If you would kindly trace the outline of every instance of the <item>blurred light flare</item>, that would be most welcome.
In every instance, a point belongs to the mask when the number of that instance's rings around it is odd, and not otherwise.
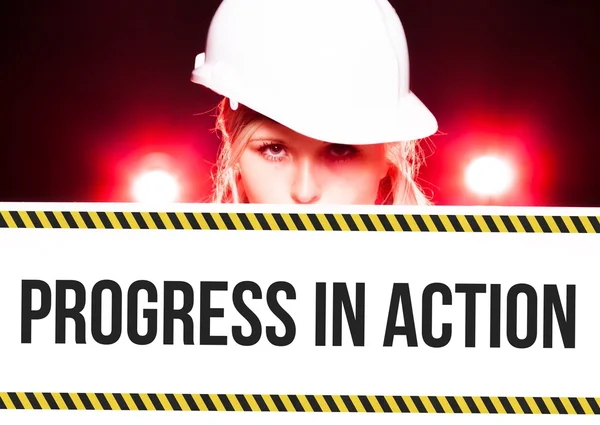
[[[151,203],[170,203],[178,201],[181,193],[181,189],[180,184],[176,176],[165,170],[156,169],[143,172],[133,181],[132,188],[132,195],[134,200],[138,202]]]
[[[515,180],[515,170],[513,165],[508,162],[505,158],[495,155],[485,155],[474,159],[467,167],[465,171],[465,183],[470,190],[480,196],[500,196],[508,192],[511,188]]]

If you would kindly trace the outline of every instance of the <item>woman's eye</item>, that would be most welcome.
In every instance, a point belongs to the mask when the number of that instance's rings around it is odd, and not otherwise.
[[[259,150],[260,152],[266,159],[274,161],[279,161],[283,159],[286,155],[286,150],[283,144],[269,144],[268,145],[262,146]]]
[[[328,149],[328,155],[331,159],[339,161],[349,159],[353,157],[358,153],[358,149],[351,145],[336,144],[332,144]]]

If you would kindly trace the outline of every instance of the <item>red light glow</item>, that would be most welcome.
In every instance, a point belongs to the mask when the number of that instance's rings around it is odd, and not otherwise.
[[[98,145],[102,144],[102,149],[96,154],[97,166],[98,184],[94,191],[96,202],[142,202],[146,203],[197,202],[204,202],[212,187],[211,173],[213,160],[216,154],[212,140],[203,140],[201,135],[179,131],[174,127],[155,124],[145,125],[114,135],[104,135]]]
[[[494,205],[517,206],[546,205],[547,200],[556,168],[552,153],[544,142],[546,135],[537,122],[537,117],[515,114],[492,114],[485,112],[472,113],[468,111],[462,113],[459,121],[445,125],[439,138],[435,138],[434,154],[427,158],[427,164],[422,175],[427,189],[427,182],[434,182],[433,201],[438,205]]]

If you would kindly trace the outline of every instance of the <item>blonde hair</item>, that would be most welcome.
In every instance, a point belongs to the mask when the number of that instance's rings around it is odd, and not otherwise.
[[[220,133],[221,143],[216,164],[216,170],[213,176],[214,186],[212,197],[212,203],[248,203],[247,198],[243,191],[237,163],[254,131],[265,121],[271,121],[271,119],[241,104],[234,111],[230,106],[228,98],[224,98],[217,107],[216,130]],[[387,175],[381,180],[376,204],[429,205],[430,202],[415,180],[419,167],[423,161],[423,156],[417,140],[408,142],[386,143],[386,156],[388,167]]]

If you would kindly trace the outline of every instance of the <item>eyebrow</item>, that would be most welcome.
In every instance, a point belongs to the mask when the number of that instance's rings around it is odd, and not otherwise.
[[[248,143],[253,142],[264,142],[266,141],[284,144],[286,142],[281,139],[265,137],[259,137],[257,138],[250,138],[248,141]]]

